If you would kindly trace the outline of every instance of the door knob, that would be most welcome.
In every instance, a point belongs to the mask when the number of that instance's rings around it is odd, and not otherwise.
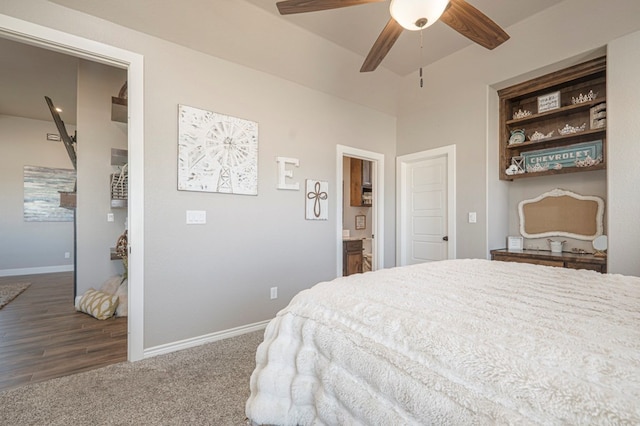
[[[441,239],[444,241],[448,241],[449,240],[448,236],[445,236]]]

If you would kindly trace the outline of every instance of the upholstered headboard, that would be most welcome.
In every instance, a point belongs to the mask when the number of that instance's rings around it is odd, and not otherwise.
[[[526,200],[519,203],[520,231],[525,238],[539,238],[561,236],[583,240],[591,240],[603,234],[604,201],[600,197],[592,196],[585,196],[561,189],[554,189],[535,198]]]

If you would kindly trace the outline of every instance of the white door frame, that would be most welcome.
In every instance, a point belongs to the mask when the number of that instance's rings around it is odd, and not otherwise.
[[[406,252],[405,254],[407,225],[406,221],[407,185],[407,173],[408,165],[414,163],[441,157],[446,157],[447,161],[447,211],[448,259],[456,259],[456,145],[450,145],[442,147],[397,157],[396,162],[397,183],[396,194],[397,199],[396,208],[397,237],[396,241],[396,265],[401,266],[406,265]]]
[[[128,145],[129,167],[128,222],[129,226],[128,235],[130,254],[128,269],[128,298],[129,302],[128,325],[128,361],[141,360],[144,356],[144,180],[143,75],[143,56],[139,54],[35,24],[5,15],[0,14],[0,37],[9,39],[45,49],[120,68],[127,69],[128,87]]]
[[[337,145],[336,154],[336,202],[336,257],[337,262],[336,277],[343,276],[343,241],[342,237],[343,221],[343,202],[344,198],[342,181],[344,180],[343,171],[343,157],[349,157],[356,158],[373,162],[372,187],[373,206],[372,217],[372,228],[374,235],[372,242],[372,250],[374,254],[372,261],[372,270],[381,269],[384,267],[384,154],[341,145]]]

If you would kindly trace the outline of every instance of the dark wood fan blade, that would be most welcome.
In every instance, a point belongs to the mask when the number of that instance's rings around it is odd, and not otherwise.
[[[390,50],[402,32],[404,28],[392,18],[390,19],[378,37],[368,54],[359,72],[367,72],[374,71],[382,61]]]
[[[484,14],[464,0],[451,0],[449,5],[441,17],[440,20],[461,34],[478,44],[490,50],[495,48],[511,37],[498,25]]]
[[[288,0],[286,1],[281,1],[276,4],[281,15],[327,10],[365,4],[386,1],[384,0]]]

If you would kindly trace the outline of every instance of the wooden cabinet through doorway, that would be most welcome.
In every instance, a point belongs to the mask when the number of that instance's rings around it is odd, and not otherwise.
[[[363,255],[362,256],[363,247],[362,240],[347,240],[343,242],[343,276],[347,276],[356,273],[362,273]]]
[[[359,207],[363,206],[370,207],[372,206],[372,183],[371,162],[369,161],[352,158],[350,160],[350,205],[353,207]]]

